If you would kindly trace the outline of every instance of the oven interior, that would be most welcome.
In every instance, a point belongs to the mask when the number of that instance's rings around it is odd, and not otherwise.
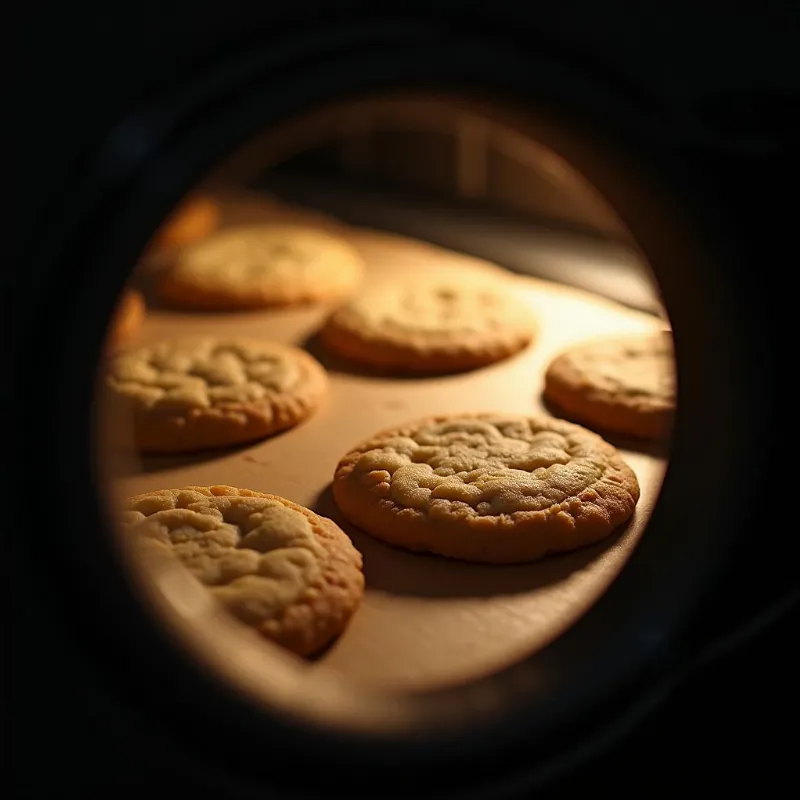
[[[361,606],[342,635],[314,659],[298,659],[253,636],[211,603],[204,588],[176,568],[143,562],[120,536],[119,542],[144,603],[182,645],[224,678],[273,708],[323,721],[352,715],[352,692],[370,694],[385,726],[399,710],[392,697],[466,685],[534,654],[565,632],[600,598],[630,558],[656,504],[668,461],[669,443],[610,437],[640,481],[641,497],[632,520],[599,544],[525,565],[502,566],[471,564],[398,550],[373,538],[343,520],[329,488],[336,461],[354,443],[395,424],[435,414],[493,411],[552,415],[542,398],[543,375],[549,361],[566,347],[600,337],[668,330],[670,324],[645,255],[603,194],[558,153],[559,123],[530,112],[533,138],[507,122],[501,108],[430,95],[404,94],[358,100],[312,113],[254,137],[200,180],[185,205],[202,200],[214,207],[214,231],[246,223],[301,222],[336,234],[355,246],[366,263],[365,287],[379,286],[387,277],[439,275],[455,283],[469,273],[513,275],[518,294],[537,316],[537,333],[531,346],[499,363],[455,375],[411,376],[374,375],[341,361],[320,345],[318,331],[334,307],[330,304],[236,312],[186,312],[165,307],[154,288],[182,244],[155,253],[146,248],[129,284],[147,299],[143,323],[124,340],[126,348],[183,336],[240,335],[261,337],[301,347],[320,360],[330,379],[329,396],[316,413],[294,429],[247,446],[189,456],[140,456],[106,447],[103,426],[124,424],[99,414],[99,455],[111,518],[124,497],[158,489],[226,484],[280,495],[337,521],[363,555],[366,592]],[[163,225],[175,229],[183,208],[179,205]]]

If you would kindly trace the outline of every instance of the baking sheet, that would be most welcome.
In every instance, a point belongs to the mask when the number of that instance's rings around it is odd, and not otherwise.
[[[324,353],[314,336],[331,307],[224,314],[196,314],[152,308],[138,341],[143,343],[176,336],[218,334],[260,336],[305,347],[322,362],[330,374],[330,397],[310,420],[293,430],[245,448],[190,457],[146,458],[134,464],[115,463],[114,495],[191,485],[228,484],[282,495],[337,521],[363,553],[367,588],[365,599],[346,632],[315,662],[377,689],[399,690],[429,688],[459,683],[491,672],[547,644],[570,625],[601,595],[625,562],[645,526],[658,493],[666,463],[664,448],[617,443],[641,483],[641,498],[631,523],[600,545],[528,565],[495,567],[461,563],[431,556],[403,552],[375,540],[346,523],[337,510],[328,487],[340,455],[381,428],[433,414],[478,411],[548,413],[540,400],[544,369],[554,354],[572,343],[596,336],[663,328],[663,321],[586,293],[536,279],[512,276],[503,269],[501,274],[530,305],[539,320],[539,333],[531,348],[505,362],[470,373],[446,377],[394,378],[362,373]],[[225,224],[280,218],[300,218],[339,231],[356,245],[367,262],[367,286],[396,275],[444,273],[460,276],[465,269],[496,273],[499,267],[434,246],[377,231],[352,228],[318,214],[280,206],[258,195],[220,195]],[[148,269],[139,276],[146,286]]]

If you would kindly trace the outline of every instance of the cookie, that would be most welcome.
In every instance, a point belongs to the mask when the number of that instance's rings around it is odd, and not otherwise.
[[[175,555],[231,614],[272,641],[302,656],[317,652],[343,631],[359,605],[364,589],[361,556],[347,536],[334,522],[280,497],[228,486],[192,487],[151,492],[128,499],[122,519],[122,532],[165,553]]]
[[[525,348],[533,340],[535,325],[530,309],[501,284],[482,279],[469,278],[461,281],[434,279],[390,284],[361,294],[332,314],[321,332],[321,340],[332,352],[363,365],[399,372],[445,373],[469,370],[499,361]]]
[[[193,244],[206,238],[219,227],[221,214],[218,204],[210,197],[203,194],[197,194],[186,199],[165,221],[153,237],[148,249],[151,254],[160,253]]]
[[[639,482],[614,447],[593,433],[577,425],[547,417],[533,417],[504,414],[467,414],[429,418],[380,433],[346,454],[337,466],[332,487],[336,504],[347,519],[375,537],[406,548],[474,562],[507,564],[534,561],[548,554],[568,551],[602,540],[630,517],[639,498]]]
[[[361,279],[363,271],[362,259],[354,248],[336,235],[309,226],[273,223],[229,228],[181,252],[160,283],[160,296],[172,307],[201,310],[237,310],[299,305],[314,302],[339,300],[354,291]]]
[[[662,439],[668,436],[675,409],[675,371],[672,339],[669,331],[646,335],[628,336],[590,342],[570,349],[555,358],[545,373],[544,398],[566,417],[600,431],[647,439]]]
[[[146,308],[144,298],[140,292],[131,288],[125,288],[119,300],[107,332],[105,345],[107,351],[114,351],[126,345],[135,338],[142,327],[145,318]]]
[[[294,426],[313,413],[327,392],[327,377],[323,368],[308,354],[296,348],[272,342],[240,338],[224,339],[208,338],[168,341],[127,351],[112,358],[106,366],[105,384],[111,416],[123,425],[132,420],[134,442],[140,451],[146,453],[186,453],[253,442]]]

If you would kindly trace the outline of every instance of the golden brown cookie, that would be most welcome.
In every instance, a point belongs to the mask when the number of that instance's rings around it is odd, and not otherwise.
[[[576,425],[546,417],[531,417],[506,414],[466,414],[430,418],[383,432],[355,448],[341,460],[334,475],[333,492],[336,503],[346,518],[377,538],[407,548],[475,562],[503,564],[532,561],[552,553],[572,550],[601,540],[630,517],[639,498],[638,479],[613,447],[595,434]]]
[[[123,532],[164,552],[174,554],[231,614],[269,639],[300,655],[314,654],[342,632],[359,605],[364,589],[361,555],[337,524],[281,497],[227,486],[193,487],[151,492],[128,499],[122,521]]]
[[[275,223],[229,228],[181,252],[161,281],[160,293],[164,301],[175,307],[202,310],[237,310],[285,306],[340,299],[353,292],[362,278],[363,264],[358,252],[345,241],[333,234],[309,226]]]
[[[113,351],[128,344],[139,332],[144,322],[146,310],[144,298],[140,292],[131,288],[126,288],[120,297],[107,333],[105,346],[107,351]]]
[[[377,368],[402,372],[446,373],[468,370],[502,360],[527,346],[534,336],[535,324],[531,311],[500,282],[491,282],[487,279],[466,278],[461,281],[434,279],[390,284],[361,294],[333,314],[323,329],[321,339],[330,350],[348,359]]]
[[[553,359],[546,372],[544,393],[546,400],[567,417],[597,430],[649,439],[664,439],[669,433],[675,408],[675,369],[671,334],[665,331],[648,335],[630,336],[595,341],[572,348]]]
[[[327,377],[323,368],[308,354],[296,348],[272,342],[240,338],[224,339],[209,338],[169,341],[134,349],[118,355],[109,361],[105,378],[110,415],[123,426],[132,422],[135,445],[143,453],[186,453],[253,442],[294,426],[313,413],[327,391]]]
[[[197,194],[186,199],[164,222],[154,236],[148,248],[151,254],[160,253],[193,244],[204,239],[217,229],[220,223],[221,213],[218,205],[214,199],[204,194]]]

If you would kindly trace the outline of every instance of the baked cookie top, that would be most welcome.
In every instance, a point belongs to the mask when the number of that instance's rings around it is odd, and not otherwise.
[[[571,348],[555,358],[548,367],[545,378],[545,396],[579,421],[613,431],[655,437],[665,433],[676,403],[676,380],[671,333],[664,331],[658,333],[611,338],[591,342]]]
[[[636,476],[610,444],[584,428],[552,418],[497,414],[465,414],[430,418],[382,432],[352,450],[338,464],[333,485],[334,496],[345,516],[375,536],[404,546],[468,560],[504,563],[533,560],[551,552],[566,551],[601,539],[630,517],[640,494]]]
[[[312,654],[341,632],[360,602],[364,585],[361,556],[345,534],[333,522],[280,497],[227,486],[193,487],[156,491],[129,498],[122,516],[122,530],[125,535],[138,537],[140,543],[177,558],[238,619],[270,639],[302,655]]]
[[[335,235],[314,227],[292,224],[267,223],[258,225],[246,225],[225,229],[179,253],[172,268],[167,271],[161,285],[161,293],[169,303],[183,307],[222,309],[258,308],[339,299],[351,293],[362,279],[363,263],[355,248]]]
[[[256,340],[207,338],[170,341],[136,349],[117,356],[110,364],[107,381],[116,391],[143,406],[207,408],[229,404],[260,401],[274,394],[285,392],[303,381],[307,364],[301,356],[303,352],[277,343]]]
[[[204,338],[167,341],[127,351],[108,361],[105,380],[110,399],[136,416],[138,442],[147,450],[173,452],[254,440],[294,425],[314,410],[327,390],[327,378],[323,368],[303,350],[273,342],[242,338]]]
[[[381,365],[423,369],[461,368],[499,360],[519,350],[530,342],[534,335],[535,323],[531,310],[513,295],[511,289],[499,282],[473,278],[458,281],[430,279],[392,283],[360,294],[332,315],[323,331],[323,339],[334,349],[349,357]]]

